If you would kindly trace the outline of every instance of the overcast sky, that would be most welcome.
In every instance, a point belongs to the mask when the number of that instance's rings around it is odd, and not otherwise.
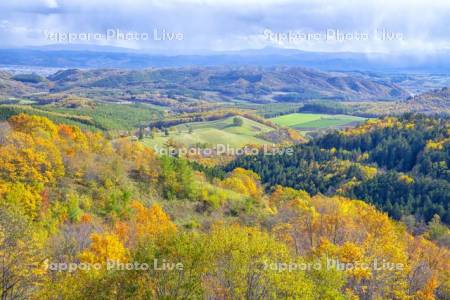
[[[146,0],[0,0],[0,47],[34,46],[52,44],[94,44],[126,47],[144,50],[190,51],[203,50],[237,50],[270,47],[278,47],[317,51],[390,52],[430,52],[450,49],[450,0],[368,0],[364,1],[336,0],[297,0],[293,1],[251,0],[162,0],[158,1]],[[71,41],[66,40],[71,33]]]

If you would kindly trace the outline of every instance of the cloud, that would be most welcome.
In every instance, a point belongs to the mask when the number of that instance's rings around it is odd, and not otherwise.
[[[5,0],[0,3],[0,24],[8,24],[0,26],[0,46],[42,45],[52,43],[46,37],[45,32],[105,34],[108,29],[118,29],[125,32],[147,33],[150,37],[145,40],[105,40],[101,39],[77,42],[131,47],[143,49],[192,50],[198,49],[215,50],[233,50],[274,46],[319,51],[361,51],[365,52],[432,51],[450,49],[450,2],[446,0],[428,1],[422,0],[396,1],[376,0],[358,1],[344,0],[338,1],[314,0],[243,0],[167,0],[163,1],[143,0]],[[268,39],[264,33],[268,30],[279,35],[292,33],[297,34],[325,34],[332,29],[345,35],[368,34],[370,38],[362,40],[355,39],[333,40],[316,39],[276,40]],[[154,40],[155,29],[159,33],[183,33],[183,40]],[[379,32],[386,32],[387,36],[400,34],[402,38],[388,39],[380,39]]]
[[[57,0],[46,0],[44,1],[48,8],[56,8],[58,7],[58,3]]]

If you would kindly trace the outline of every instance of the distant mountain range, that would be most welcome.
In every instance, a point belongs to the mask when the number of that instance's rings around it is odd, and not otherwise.
[[[427,73],[450,74],[450,52],[441,52],[417,55],[401,53],[386,54],[376,53],[371,54],[357,53],[345,53],[311,52],[289,49],[269,48],[250,50],[221,52],[201,51],[196,54],[184,54],[175,51],[146,53],[131,49],[110,47],[70,45],[49,45],[51,46],[14,49],[0,49],[0,65],[9,66],[28,66],[58,68],[115,68],[138,69],[153,67],[213,66],[242,66],[246,65],[259,66],[300,66],[324,70],[357,71],[355,70],[395,73]]]
[[[129,94],[130,98],[137,95],[154,95],[171,99],[191,98],[191,100],[242,101],[258,103],[281,102],[299,102],[312,99],[355,100],[395,100],[408,98],[411,94],[395,84],[379,80],[375,81],[355,74],[336,72],[326,72],[313,69],[294,67],[184,67],[140,70],[102,69],[89,70],[71,69],[59,71],[45,78],[34,74],[23,74],[8,77],[4,71],[1,84],[6,88],[16,86],[26,91],[40,89],[44,92],[59,92],[88,95],[90,92],[98,94],[101,90],[103,95],[108,95],[113,90],[119,90]]]

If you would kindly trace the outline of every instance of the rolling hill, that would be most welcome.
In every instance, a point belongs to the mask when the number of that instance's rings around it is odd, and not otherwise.
[[[405,101],[408,105],[412,107],[412,110],[424,112],[432,112],[437,110],[449,114],[450,112],[450,87],[445,87],[440,89],[435,89],[431,91],[420,94],[409,99]]]
[[[243,122],[242,126],[233,126],[233,117],[228,118],[214,121],[188,123],[171,127],[169,131],[169,135],[165,137],[164,133],[160,133],[154,138],[148,138],[144,141],[146,145],[162,147],[170,139],[185,146],[190,146],[199,144],[210,145],[228,145],[229,147],[240,148],[248,144],[270,144],[270,142],[258,136],[260,135],[275,130],[265,125],[246,118],[242,117]],[[190,133],[189,128],[192,128]]]
[[[48,76],[48,80],[54,84],[50,92],[82,93],[87,94],[102,91],[113,91],[117,89],[123,89],[136,98],[145,100],[145,96],[152,98],[143,92],[151,90],[172,99],[180,98],[200,100],[223,100],[230,101],[234,100],[265,103],[270,102],[297,102],[310,99],[367,100],[374,99],[391,100],[406,99],[410,94],[400,87],[387,81],[373,80],[352,74],[337,72],[327,72],[311,69],[295,67],[262,68],[252,67],[242,67],[236,68],[222,67],[153,69],[141,70],[125,70],[111,69],[83,70],[73,69],[63,70]]]
[[[24,82],[20,80],[15,80],[13,74],[6,71],[0,71],[0,98],[20,97],[28,94],[38,92],[42,90],[49,89],[45,84],[40,83]],[[19,77],[15,79],[20,79]]]

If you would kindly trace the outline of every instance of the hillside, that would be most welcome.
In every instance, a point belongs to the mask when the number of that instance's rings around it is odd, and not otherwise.
[[[303,111],[308,112],[335,114],[339,110],[344,114],[366,117],[372,117],[393,114],[399,115],[408,112],[416,112],[429,114],[450,113],[444,89],[427,92],[411,97],[410,92],[416,91],[410,86],[416,86],[421,92],[447,82],[448,78],[444,76],[424,75],[395,76],[361,72],[329,72],[298,67],[247,67],[193,67],[129,70],[119,69],[64,69],[44,77],[35,73],[9,72],[1,71],[0,76],[0,104],[31,104],[34,108],[50,111],[63,107],[70,109],[65,111],[78,116],[78,104],[67,100],[71,98],[80,99],[85,102],[108,104],[124,104],[145,103],[159,110],[169,111],[173,115],[188,113],[200,113],[223,109],[250,109],[261,115],[271,117],[292,112],[295,105],[299,108],[304,105],[311,107],[310,103],[328,103],[327,111]]]
[[[8,72],[0,70],[0,101],[2,98],[19,97],[47,89],[48,91],[48,87],[44,84],[39,84],[29,82],[25,82],[13,79],[14,75]]]
[[[48,78],[56,81],[62,90],[69,89],[77,85],[92,88],[113,88],[142,86],[160,89],[166,89],[167,94],[171,92],[175,95],[186,96],[190,93],[178,94],[184,89],[193,93],[213,93],[223,99],[235,98],[248,101],[298,101],[314,98],[334,98],[346,100],[383,99],[399,99],[407,97],[408,93],[399,87],[386,82],[377,82],[343,73],[333,72],[333,73],[301,68],[271,68],[265,69],[248,67],[232,68],[195,68],[130,71],[120,71],[84,72],[79,72],[74,79],[74,70],[69,74],[64,73],[52,75]]]
[[[47,77],[49,82],[47,87],[39,83],[33,83],[38,79],[29,74],[21,74],[9,77],[3,74],[2,80],[9,85],[16,85],[19,89],[23,83],[23,95],[30,89],[37,89],[41,92],[55,93],[60,92],[96,99],[111,101],[163,101],[168,98],[174,101],[241,101],[261,103],[274,102],[296,102],[312,99],[363,100],[384,100],[403,99],[409,96],[408,92],[388,81],[374,80],[356,74],[333,72],[328,72],[296,67],[259,68],[253,67],[242,67],[236,68],[227,67],[183,68],[136,70],[131,71],[116,69],[102,69],[88,70],[70,69],[59,71]],[[9,90],[3,90],[1,94],[8,95]],[[116,99],[109,99],[113,93]]]
[[[162,147],[170,140],[185,146],[203,145],[206,147],[221,145],[226,145],[237,149],[249,144],[269,144],[271,142],[258,137],[263,134],[275,130],[265,125],[243,117],[238,117],[243,121],[242,125],[237,126],[233,124],[234,117],[227,118],[214,121],[187,123],[175,126],[169,128],[167,135],[162,132],[158,133],[155,137],[145,139],[145,145]]]
[[[424,112],[431,111],[440,111],[444,113],[450,114],[450,87],[445,87],[440,89],[435,89],[431,91],[420,94],[406,100],[407,105],[411,106],[413,110],[418,111]]]
[[[20,100],[19,102],[11,101],[14,104],[0,104],[0,121],[4,121],[14,115],[21,113],[26,113],[46,117],[59,124],[67,124],[76,125],[83,128],[88,128],[92,130],[113,131],[129,131],[134,129],[141,125],[160,118],[164,115],[163,111],[150,105],[138,103],[134,104],[121,104],[99,103],[90,102],[85,99],[69,96],[58,102],[42,105],[35,105],[31,102]]]
[[[418,299],[447,298],[450,294],[448,287],[450,253],[445,246],[439,246],[442,237],[448,236],[448,229],[436,216],[419,235],[411,235],[405,227],[367,203],[338,196],[309,195],[306,191],[277,186],[269,193],[265,193],[258,174],[241,168],[233,169],[221,178],[208,179],[202,172],[194,171],[186,160],[157,154],[140,143],[124,139],[109,141],[102,134],[80,130],[77,126],[57,125],[46,118],[19,114],[0,124],[0,266],[3,271],[0,294],[5,299],[203,299],[275,299],[286,298],[312,300],[321,299],[385,299],[408,298]],[[439,149],[439,143],[430,147]]]
[[[259,174],[269,190],[277,185],[282,185],[305,190],[311,194],[344,195],[348,197],[361,199],[373,204],[396,219],[412,216],[419,222],[429,222],[436,213],[446,224],[450,224],[450,174],[449,170],[450,160],[449,150],[450,146],[450,126],[448,118],[436,118],[410,115],[398,118],[391,117],[380,120],[371,120],[352,129],[332,132],[311,141],[307,144],[295,146],[293,155],[286,154],[273,157],[261,155],[249,157],[242,157],[231,163],[225,170],[231,170],[237,167],[249,169]]]

